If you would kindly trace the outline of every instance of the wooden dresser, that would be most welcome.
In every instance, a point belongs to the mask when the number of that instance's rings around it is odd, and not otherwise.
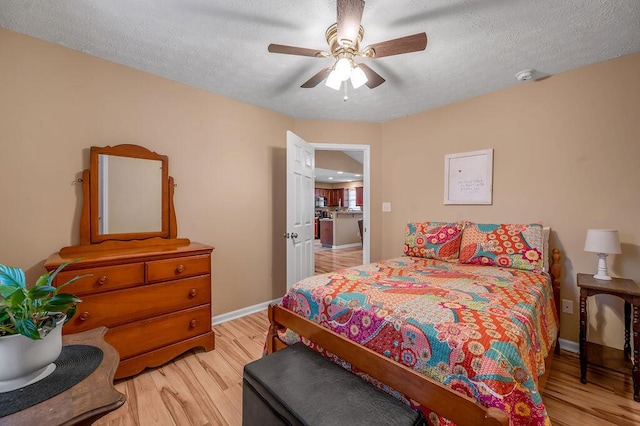
[[[145,368],[159,366],[191,348],[202,347],[207,351],[214,349],[214,335],[211,328],[211,255],[213,247],[197,243],[176,246],[168,245],[117,248],[104,250],[75,251],[72,255],[57,253],[49,257],[44,266],[49,271],[55,270],[61,263],[82,259],[69,265],[55,277],[54,285],[61,284],[78,275],[91,274],[66,286],[64,291],[79,296],[83,301],[78,304],[76,315],[64,326],[63,333],[67,334],[79,332],[102,326],[109,328],[104,339],[120,353],[120,363],[114,378],[121,378],[137,374]]]

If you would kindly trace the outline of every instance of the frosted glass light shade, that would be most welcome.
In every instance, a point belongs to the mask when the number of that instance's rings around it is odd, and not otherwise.
[[[354,89],[356,89],[360,87],[368,81],[368,79],[366,75],[360,67],[356,66],[352,71],[351,76],[351,83]]]
[[[325,85],[335,90],[340,90],[342,83],[342,81],[338,76],[335,71],[331,71],[328,77],[325,82]]]
[[[349,79],[352,70],[351,63],[347,58],[344,57],[339,59],[336,63],[334,67],[334,71],[341,81],[345,81]]]
[[[584,250],[589,252],[611,254],[620,254],[621,250],[618,231],[613,229],[588,229],[585,243]]]

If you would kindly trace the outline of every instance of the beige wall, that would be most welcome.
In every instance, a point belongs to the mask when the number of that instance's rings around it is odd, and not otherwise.
[[[372,262],[382,259],[382,252],[381,239],[382,233],[381,222],[382,216],[380,210],[376,206],[381,206],[382,170],[382,123],[373,123],[338,121],[308,120],[296,120],[294,132],[309,142],[316,143],[347,144],[353,144],[370,145],[370,200],[371,204],[369,229],[370,237],[370,258]]]
[[[216,246],[213,258],[214,316],[282,296],[285,288],[284,238],[285,132],[291,129],[309,142],[367,144],[371,146],[371,260],[400,254],[406,220],[469,220],[493,222],[524,222],[540,220],[553,227],[552,244],[563,251],[563,298],[574,300],[575,315],[562,315],[563,337],[577,341],[577,293],[574,274],[594,270],[596,256],[582,251],[587,227],[618,227],[624,252],[610,261],[613,274],[640,280],[640,232],[633,227],[639,210],[640,106],[640,55],[625,57],[512,88],[384,124],[337,121],[297,120],[18,34],[0,28],[0,170],[2,174],[0,221],[0,262],[25,268],[31,280],[42,272],[44,259],[61,247],[77,243],[81,190],[74,182],[83,168],[88,168],[88,147],[131,142],[170,156],[170,172],[177,184],[175,201],[180,236]],[[492,206],[443,206],[443,155],[494,147],[494,202]],[[599,296],[599,315],[593,315],[592,336],[615,346],[621,346],[621,303]],[[392,213],[380,213],[381,201],[392,201]]]
[[[245,104],[0,28],[0,169],[4,182],[0,190],[0,242],[0,263],[24,268],[30,282],[44,272],[43,263],[48,256],[62,247],[77,244],[82,186],[74,182],[89,165],[89,147],[130,143],[140,145],[169,157],[169,172],[176,180],[175,202],[179,236],[215,246],[212,263],[213,314],[217,315],[281,297],[286,287],[285,241],[281,236],[285,229],[285,206],[286,130],[297,131],[310,142],[380,144],[380,124],[304,121],[298,123],[290,117]],[[380,248],[372,234],[372,259],[379,259]],[[373,147],[374,171],[381,166]]]
[[[362,174],[363,170],[363,165],[341,151],[316,150],[316,167],[332,170],[352,173],[357,174]]]
[[[294,128],[293,118],[245,104],[64,48],[0,29],[0,169],[2,176],[0,218],[0,262],[25,268],[31,280],[43,272],[43,261],[61,247],[78,243],[78,227],[81,187],[72,183],[83,169],[88,167],[89,147],[129,143],[137,144],[169,156],[169,172],[176,180],[175,202],[179,236],[215,246],[212,263],[214,316],[282,296],[285,290],[284,222],[285,142],[286,131]]]
[[[382,200],[392,202],[392,212],[382,214],[382,258],[401,254],[404,226],[408,220],[454,220],[465,219],[481,222],[524,222],[541,221],[552,227],[551,245],[562,250],[562,298],[574,301],[574,315],[562,314],[562,337],[574,341],[578,340],[579,296],[575,280],[577,272],[595,272],[596,255],[583,251],[586,228],[619,228],[623,254],[608,260],[613,274],[640,280],[640,230],[637,225],[640,205],[640,53],[554,76],[543,81],[529,82],[494,93],[384,124],[382,151]],[[493,206],[444,206],[443,199],[445,154],[485,149],[494,148]],[[622,305],[618,300],[605,296],[598,296],[591,316],[590,339],[621,348],[623,343]]]

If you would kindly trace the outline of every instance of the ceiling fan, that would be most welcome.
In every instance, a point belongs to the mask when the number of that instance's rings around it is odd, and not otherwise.
[[[325,85],[339,91],[343,83],[350,79],[353,88],[357,88],[365,84],[371,89],[383,84],[386,80],[364,63],[355,63],[356,57],[378,58],[424,50],[427,44],[427,37],[425,32],[421,33],[373,44],[361,50],[360,45],[364,35],[364,30],[361,23],[365,1],[361,0],[337,0],[337,21],[327,29],[325,36],[330,48],[329,52],[313,49],[274,44],[268,45],[268,51],[274,53],[336,59],[334,64],[321,70],[300,86],[304,88],[311,88],[316,86],[321,82],[326,79]]]

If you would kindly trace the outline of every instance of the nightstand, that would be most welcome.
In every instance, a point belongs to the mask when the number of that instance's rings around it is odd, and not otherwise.
[[[587,371],[588,357],[591,353],[588,346],[599,346],[586,341],[587,317],[587,297],[599,294],[607,294],[619,297],[625,301],[625,342],[623,351],[608,348],[609,358],[618,358],[617,365],[627,365],[632,361],[632,372],[634,400],[640,402],[640,286],[631,279],[613,278],[609,281],[595,279],[591,274],[577,274],[577,284],[580,289],[580,334],[579,339],[580,351],[581,383],[587,384],[586,375]],[[633,339],[634,343],[633,356],[631,358],[630,336],[631,314],[633,308]]]
[[[88,426],[93,424],[96,420],[123,405],[127,398],[113,387],[113,378],[118,365],[119,357],[117,351],[110,345],[105,342],[104,338],[107,328],[101,327],[79,333],[63,335],[63,346],[76,345],[87,345],[99,348],[103,354],[101,362],[93,372],[70,388],[54,396],[20,411],[0,418],[0,425],[24,426],[29,425],[79,425]],[[25,392],[46,392],[39,383],[35,383],[25,388]],[[59,365],[57,369],[63,369],[70,374],[74,364],[68,362],[64,365]]]

